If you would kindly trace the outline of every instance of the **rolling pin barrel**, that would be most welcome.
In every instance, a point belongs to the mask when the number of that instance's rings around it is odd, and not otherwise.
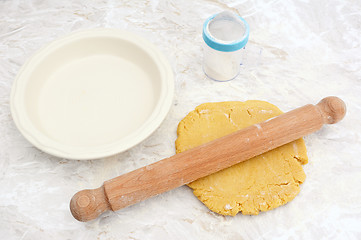
[[[98,189],[80,191],[74,195],[70,203],[70,208],[73,215],[78,221],[88,221],[94,219],[107,210],[115,211],[151,197],[183,185],[268,151],[295,140],[318,130],[325,124],[332,124],[341,120],[346,112],[346,107],[343,101],[336,97],[328,97],[323,99],[316,105],[307,105],[260,123],[235,132],[231,134],[157,162],[107,181]]]

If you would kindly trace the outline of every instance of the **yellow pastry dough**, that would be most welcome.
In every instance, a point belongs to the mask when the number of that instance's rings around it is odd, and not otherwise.
[[[304,182],[306,176],[301,165],[308,162],[305,144],[302,138],[295,141],[243,162],[188,184],[193,190],[194,195],[212,211],[225,215],[235,215],[240,211],[244,214],[257,214],[261,211],[267,211],[287,203],[293,199],[300,191],[299,185]],[[266,120],[282,113],[277,107],[267,102],[253,100],[244,102],[232,102],[206,103],[199,106],[191,112],[179,123],[177,133],[176,148],[177,154],[235,131]]]

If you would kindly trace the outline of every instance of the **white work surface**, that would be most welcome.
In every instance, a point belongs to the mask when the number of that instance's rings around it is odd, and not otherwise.
[[[245,1],[164,1],[160,0],[148,1],[30,1],[2,0],[0,6],[0,239],[137,239],[280,239],[361,239],[361,123],[361,3],[357,1]],[[92,222],[83,223],[74,220],[69,210],[69,202],[74,193],[82,189],[99,187],[106,180],[175,154],[174,144],[178,122],[199,104],[206,102],[258,99],[269,101],[285,111],[310,103],[315,104],[324,97],[335,94],[347,103],[347,114],[344,120],[335,125],[328,125],[318,132],[305,137],[310,162],[303,167],[307,176],[300,193],[292,202],[268,212],[263,212],[256,216],[245,216],[225,217],[211,212],[194,196],[189,188],[184,186],[114,213],[108,212]],[[75,161],[56,158],[40,151],[26,141],[16,128],[10,114],[9,99],[12,83],[22,64],[43,45],[74,31],[99,27],[109,27],[123,29],[137,33],[155,44],[166,56],[174,69],[175,77],[175,95],[173,104],[166,119],[153,135],[137,146],[127,151],[105,159],[86,161]],[[248,55],[240,75],[234,80],[226,83],[212,81],[206,78],[202,70],[201,31],[204,20],[211,15],[224,10],[229,10],[243,16],[250,25],[250,38],[247,48]]]

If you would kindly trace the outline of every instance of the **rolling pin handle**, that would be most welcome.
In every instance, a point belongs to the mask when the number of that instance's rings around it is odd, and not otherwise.
[[[104,190],[104,185],[96,189],[88,189],[80,191],[73,196],[70,203],[70,208],[71,212],[75,219],[84,222],[95,219],[101,214],[106,211],[111,209]]]
[[[327,124],[333,124],[338,122],[344,118],[346,111],[346,106],[344,102],[339,98],[334,96],[323,98],[316,106],[320,112],[323,118],[324,123]]]

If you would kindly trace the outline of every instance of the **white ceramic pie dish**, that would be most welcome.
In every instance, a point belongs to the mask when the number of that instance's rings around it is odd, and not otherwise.
[[[113,29],[95,29],[75,33],[55,41],[43,48],[25,63],[20,70],[13,84],[11,96],[11,113],[17,127],[27,140],[43,151],[62,158],[82,160],[102,158],[122,152],[136,145],[153,133],[159,126],[166,116],[172,103],[174,91],[174,79],[172,70],[166,59],[157,48],[146,40],[129,32]]]

